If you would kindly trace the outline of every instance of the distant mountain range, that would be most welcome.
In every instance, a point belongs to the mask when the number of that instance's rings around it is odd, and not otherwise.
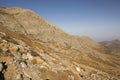
[[[114,40],[110,41],[105,41],[100,43],[104,48],[106,52],[106,53],[110,53],[114,55],[120,55],[120,40]]]
[[[113,55],[109,54],[106,54],[108,50],[107,49],[103,42],[99,44],[88,37],[84,36],[81,37],[77,36],[73,36],[68,34],[42,17],[30,10],[17,7],[8,8],[0,7],[0,62],[4,61],[8,64],[7,71],[3,74],[6,80],[119,80],[120,78],[120,56]],[[0,67],[1,68],[0,70],[4,67]]]

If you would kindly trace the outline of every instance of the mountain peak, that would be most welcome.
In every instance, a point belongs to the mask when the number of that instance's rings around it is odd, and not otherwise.
[[[27,35],[31,35],[35,38],[38,39],[42,39],[42,37],[47,36],[49,37],[49,35],[51,39],[53,35],[54,36],[57,36],[55,37],[59,36],[59,34],[63,35],[67,35],[64,31],[55,26],[48,21],[44,19],[40,16],[33,12],[33,11],[21,8],[15,7],[11,7],[13,8],[7,8],[0,10],[2,11],[0,12],[5,14],[1,14],[0,19],[1,17],[2,22],[1,20],[1,24],[3,24],[5,26],[12,26],[10,27],[6,27],[9,28],[13,29],[13,31],[22,33],[23,34]]]

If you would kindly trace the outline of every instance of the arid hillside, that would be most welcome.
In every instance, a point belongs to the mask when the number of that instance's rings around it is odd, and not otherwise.
[[[104,48],[107,53],[111,53],[111,54],[120,56],[120,40],[115,40],[111,41],[107,41],[101,42],[100,43]]]
[[[8,63],[7,64],[7,71],[6,69],[3,73],[3,67],[0,67],[2,69],[0,69],[3,75],[6,80],[119,80],[120,78],[120,56],[111,55],[106,53],[101,45],[88,37],[83,37],[73,36],[68,34],[43,18],[35,13],[33,11],[21,8],[16,7],[10,8],[6,8],[0,7],[0,60],[1,64],[4,62]]]

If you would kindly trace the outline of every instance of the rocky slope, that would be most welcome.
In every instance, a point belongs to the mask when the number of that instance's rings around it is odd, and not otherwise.
[[[108,41],[100,42],[100,43],[104,48],[104,49],[107,53],[111,53],[111,54],[120,56],[120,40],[114,40],[112,41]]]
[[[8,65],[7,70],[4,74],[6,80],[18,80],[22,79],[27,80],[113,80],[117,79],[116,80],[120,79],[120,69],[119,71],[120,63],[120,58],[112,55],[106,54],[99,44],[87,37],[80,37],[72,36],[66,33],[65,32],[33,12],[29,10],[15,7],[11,8],[6,8],[0,7],[0,62],[5,61]]]

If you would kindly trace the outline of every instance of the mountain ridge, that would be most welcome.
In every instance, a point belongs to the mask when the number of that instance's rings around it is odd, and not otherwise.
[[[120,53],[120,40],[118,39],[110,41],[104,41],[99,43],[104,47],[104,50],[109,53],[114,55],[118,55],[119,57]]]

